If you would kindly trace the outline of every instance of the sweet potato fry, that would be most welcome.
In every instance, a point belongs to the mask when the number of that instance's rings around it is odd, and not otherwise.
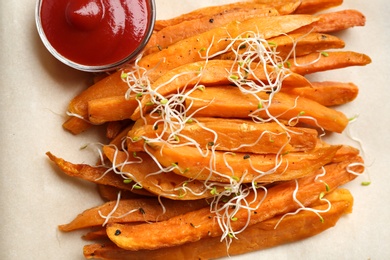
[[[245,183],[250,183],[254,181],[265,183],[269,183],[300,178],[308,174],[330,162],[340,146],[329,146],[316,148],[315,150],[304,152],[289,153],[283,156],[268,154],[261,155],[241,153],[228,153],[217,151],[206,155],[202,154],[194,147],[186,146],[173,147],[156,143],[152,143],[147,150],[151,154],[166,168],[174,163],[178,166],[173,169],[176,174],[192,179],[225,183],[230,183],[231,178],[235,178]]]
[[[256,208],[249,213],[246,209],[238,209],[235,213],[235,221],[230,222],[231,229],[237,231],[246,225],[249,217],[249,227],[245,230],[250,230],[251,226],[258,223],[289,212],[293,212],[301,207],[295,202],[293,194],[298,186],[298,191],[296,197],[304,206],[308,206],[318,199],[320,193],[326,191],[323,181],[329,186],[329,192],[357,177],[355,174],[348,173],[347,168],[352,162],[362,161],[359,157],[352,161],[346,161],[335,164],[330,164],[325,167],[326,172],[325,176],[319,178],[322,182],[316,180],[316,174],[299,179],[286,182],[269,188],[265,198],[260,190],[255,198],[250,195],[247,199],[250,206],[254,206],[260,203]],[[129,250],[156,249],[160,248],[180,245],[190,242],[194,242],[207,237],[216,237],[222,235],[222,230],[214,219],[218,216],[210,212],[210,208],[205,208],[172,218],[166,221],[150,224],[143,224],[132,226],[128,226],[116,223],[107,225],[107,233],[109,238],[118,246],[124,249]],[[363,171],[362,167],[356,167],[355,171],[359,172]]]
[[[338,163],[344,161],[349,161],[358,156],[360,151],[358,149],[348,145],[342,145],[342,146],[336,153],[333,159],[332,160],[333,163]]]
[[[108,139],[112,139],[116,137],[118,135],[122,128],[123,122],[121,121],[113,121],[108,123],[106,129],[106,136]]]
[[[341,5],[343,2],[343,0],[301,0],[301,4],[299,6],[294,12],[296,14],[313,14],[334,7]]]
[[[301,56],[306,55],[313,52],[317,52],[321,50],[343,48],[345,45],[344,41],[337,37],[332,35],[320,33],[312,33],[308,34],[290,34],[276,37],[269,39],[269,42],[278,54],[279,57],[284,60],[292,56]],[[218,59],[227,60],[233,60],[237,59],[236,53],[232,52],[227,52],[217,57]],[[238,51],[243,54],[247,49],[243,49]]]
[[[286,89],[282,89],[282,92],[284,92],[294,96],[298,96],[313,100],[324,106],[335,106],[345,104],[352,101],[357,97],[359,90],[355,84],[351,83],[324,81],[326,82],[311,82],[312,87],[295,88]]]
[[[116,147],[120,148],[124,145],[126,145],[125,138],[126,140],[127,134],[132,128],[133,127],[133,123],[132,123],[126,127],[119,133],[118,134],[115,138],[110,141],[110,145],[112,145]],[[123,147],[124,150],[127,147]]]
[[[315,52],[322,50],[344,48],[345,46],[344,41],[337,37],[329,34],[319,33],[297,34],[290,34],[269,39],[270,43],[271,42],[277,45],[276,50],[282,58],[286,58],[289,54],[291,55],[302,56],[310,53]],[[296,43],[293,54],[292,51],[294,43]]]
[[[236,76],[237,72],[246,73],[237,62],[229,60],[210,60],[206,61],[201,61],[184,65],[171,70],[152,84],[152,89],[161,95],[166,96],[177,92],[185,88],[191,87],[195,85],[207,85],[230,84],[232,77]],[[273,77],[268,75],[276,70],[270,66],[266,66],[266,71],[262,64],[253,63],[251,66],[251,73],[248,74],[246,80],[251,80],[258,83],[261,81],[269,85],[269,79]],[[295,73],[289,73],[289,76],[283,80],[283,87],[306,87],[311,86],[310,82],[304,77]],[[144,95],[141,101],[141,105],[142,109],[146,109],[146,105],[151,101],[150,95]],[[140,111],[141,107],[137,107],[131,118],[135,120],[139,119],[141,113]]]
[[[75,135],[79,134],[85,131],[91,127],[92,125],[87,120],[80,118],[72,116],[73,117],[68,118],[62,125],[64,129]]]
[[[308,151],[315,148],[318,134],[316,130],[305,128],[282,128],[278,123],[269,123],[259,124],[248,120],[208,118],[195,118],[192,123],[187,123],[181,131],[177,134],[163,130],[162,124],[151,124],[134,127],[128,132],[129,151],[142,151],[144,148],[144,138],[156,138],[156,135],[161,136],[165,140],[172,139],[175,134],[179,139],[174,142],[181,144],[187,143],[191,140],[195,141],[201,149],[207,149],[211,142],[218,151],[244,152],[259,154],[271,154],[301,151]],[[131,140],[139,140],[137,141],[129,141]]]
[[[99,98],[107,97],[111,96],[124,95],[128,88],[128,86],[120,77],[122,71],[118,71],[100,80],[88,88],[72,99],[68,106],[68,111],[73,114],[75,114],[87,120],[88,120],[88,101]],[[75,134],[81,133],[91,126],[85,121],[76,117],[72,117],[62,125],[63,127],[69,131]]]
[[[267,39],[287,33],[318,20],[319,19],[311,15],[287,15],[283,16],[259,17],[246,20],[242,22],[231,22],[225,26],[216,28],[192,37],[187,38],[169,46],[169,48],[148,55],[139,60],[138,65],[149,70],[148,74],[149,80],[153,82],[158,78],[162,76],[168,71],[178,67],[182,65],[199,61],[204,60],[203,55],[207,53],[210,56],[227,48],[231,42],[231,40],[236,38],[242,34],[250,31],[254,31],[259,34],[262,38]],[[202,52],[203,48],[208,50]]]
[[[179,41],[207,31],[219,27],[223,26],[233,21],[242,21],[256,17],[267,16],[274,16],[279,15],[276,9],[269,7],[264,7],[264,5],[252,5],[248,7],[238,7],[233,9],[229,9],[215,14],[202,16],[203,17],[181,22],[181,23],[166,27],[157,32],[152,35],[146,47],[145,48],[144,55],[159,51]]]
[[[99,98],[88,101],[88,113],[89,121],[93,124],[102,124],[111,121],[119,121],[131,118],[130,117],[138,106],[138,102],[134,97],[129,99],[125,98],[124,94],[119,96],[114,96],[102,98]]]
[[[275,8],[281,15],[285,15],[293,13],[299,5],[301,1],[295,0],[285,0],[283,1],[252,1],[240,2],[222,5],[215,6],[211,6],[194,10],[194,11],[169,19],[165,20],[157,20],[155,24],[155,30],[159,31],[166,27],[176,25],[186,21],[188,21],[216,15],[222,13],[231,11],[235,11],[242,8],[255,8],[259,9],[270,8]]]
[[[108,239],[105,228],[103,227],[99,228],[97,228],[93,230],[88,232],[81,237],[85,240],[93,241],[91,240],[108,240]],[[99,259],[99,257],[98,257],[94,259]]]
[[[184,244],[180,246],[170,247],[153,250],[146,250],[132,251],[122,249],[113,244],[106,244],[102,245],[94,244],[84,246],[84,255],[86,258],[109,259],[127,259],[140,260],[144,259],[165,260],[182,260],[213,259],[224,256],[241,254],[276,246],[287,243],[295,242],[315,235],[335,225],[341,216],[351,212],[353,203],[352,195],[346,189],[337,189],[324,197],[330,201],[332,206],[330,210],[320,214],[324,221],[320,222],[318,216],[308,211],[303,211],[299,212],[295,215],[286,216],[279,224],[277,228],[275,228],[280,219],[280,215],[254,225],[237,235],[237,239],[233,240],[228,251],[225,243],[221,242],[218,237],[212,238],[205,238],[196,242]],[[325,205],[315,205],[311,206],[314,210],[324,210]]]
[[[252,114],[265,120],[271,115],[281,120],[286,120],[296,119],[300,122],[316,127],[322,127],[323,129],[339,133],[343,131],[349,122],[348,118],[342,113],[333,109],[329,108],[309,99],[302,97],[297,98],[285,93],[280,92],[275,94],[272,102],[268,108],[259,109],[259,103],[258,99],[251,95],[243,94],[238,88],[227,86],[221,87],[208,87],[201,91],[194,91],[186,101],[187,105],[191,107],[187,113],[190,114],[196,111],[195,117],[211,117],[234,118],[249,118],[249,115]],[[262,93],[257,94],[265,101],[268,99],[267,94]],[[258,113],[254,113],[258,109]]]
[[[343,68],[351,66],[364,66],[371,63],[371,58],[365,54],[349,51],[331,51],[333,52],[316,53],[312,53],[301,57],[291,58],[288,62],[290,70],[301,75],[305,75],[317,72]]]
[[[211,197],[211,195],[206,188],[204,183],[196,180],[190,180],[184,176],[180,176],[170,172],[161,172],[159,167],[148,154],[142,153],[137,153],[137,159],[129,158],[127,154],[123,152],[115,150],[114,148],[106,146],[103,149],[105,155],[109,158],[113,165],[118,167],[123,173],[127,174],[146,190],[157,195],[175,200],[196,200]],[[139,162],[141,158],[142,163]],[[130,163],[135,161],[136,163]]]
[[[276,8],[280,15],[286,15],[294,13],[301,3],[301,0],[253,0],[245,0],[245,2],[256,4],[262,4]]]
[[[341,11],[331,12],[318,15],[319,20],[318,21],[306,26],[304,26],[293,32],[296,33],[306,33],[315,32],[328,33],[335,32],[347,29],[356,26],[364,26],[366,19],[364,15],[360,12],[356,10],[343,10]]]
[[[132,185],[126,184],[123,182],[123,178],[119,175],[118,175],[111,171],[107,172],[109,170],[104,167],[96,167],[86,164],[75,164],[68,162],[61,158],[56,157],[52,153],[48,152],[46,154],[49,158],[52,161],[61,169],[63,173],[67,174],[69,176],[79,178],[91,182],[98,184],[110,185],[124,190],[132,190]]]
[[[131,190],[122,190],[113,186],[105,185],[101,184],[97,184],[97,189],[100,196],[104,201],[112,201],[117,199],[119,191],[120,193],[121,191],[121,198],[124,199],[147,198],[150,197],[156,197],[154,194],[150,193],[145,190],[139,190],[135,189]]]
[[[103,217],[108,217],[107,223],[125,223],[148,222],[153,222],[166,220],[179,215],[208,206],[208,204],[205,200],[183,201],[178,201],[163,199],[159,201],[157,198],[144,198],[142,199],[132,199],[106,202],[102,205],[86,210],[80,214],[68,224],[60,225],[59,230],[67,232],[79,229],[88,228],[98,226],[102,226],[107,220]]]

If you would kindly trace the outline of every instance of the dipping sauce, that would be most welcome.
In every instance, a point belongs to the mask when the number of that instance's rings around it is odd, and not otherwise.
[[[40,0],[37,8],[37,17],[38,31],[41,27],[41,37],[43,41],[48,49],[53,48],[54,55],[59,54],[62,58],[76,64],[76,68],[81,66],[81,70],[89,70],[89,67],[93,67],[95,71],[104,70],[97,67],[106,67],[113,68],[130,60],[135,57],[147,42],[152,32],[155,18],[154,1],[148,0]]]

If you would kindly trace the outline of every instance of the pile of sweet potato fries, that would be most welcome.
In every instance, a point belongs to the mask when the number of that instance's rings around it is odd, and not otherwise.
[[[364,171],[364,162],[357,149],[348,145],[327,143],[321,138],[329,132],[342,133],[349,123],[348,117],[334,107],[353,101],[358,93],[358,87],[352,83],[330,81],[318,82],[310,81],[305,75],[352,66],[363,66],[372,62],[366,54],[342,50],[346,43],[333,33],[365,24],[365,16],[356,10],[322,11],[342,4],[342,0],[249,0],[241,2],[199,9],[168,20],[156,20],[155,30],[143,54],[130,64],[108,75],[96,77],[95,83],[72,100],[68,109],[69,118],[62,127],[74,134],[78,134],[95,125],[105,125],[109,142],[101,147],[101,161],[98,165],[74,164],[48,153],[49,158],[67,175],[96,183],[101,197],[106,201],[103,205],[86,210],[69,223],[58,227],[65,232],[81,229],[87,229],[84,239],[92,242],[84,247],[85,258],[108,259],[207,259],[236,255],[292,242],[315,235],[335,225],[341,216],[352,211],[353,198],[349,191],[340,187],[354,179]]]

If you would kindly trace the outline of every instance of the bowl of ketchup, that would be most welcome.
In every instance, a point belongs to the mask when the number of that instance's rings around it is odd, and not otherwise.
[[[154,0],[38,0],[36,8],[36,21],[38,32],[46,48],[59,60],[69,66],[82,71],[97,72],[113,70],[135,59],[141,52],[152,34],[155,20],[155,5]]]

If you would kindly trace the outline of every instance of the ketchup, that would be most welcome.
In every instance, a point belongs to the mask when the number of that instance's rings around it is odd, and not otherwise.
[[[71,61],[86,66],[101,66],[115,63],[124,59],[139,48],[147,39],[150,30],[152,19],[151,0],[42,0],[40,13],[42,29],[48,41],[55,50],[61,55]]]

